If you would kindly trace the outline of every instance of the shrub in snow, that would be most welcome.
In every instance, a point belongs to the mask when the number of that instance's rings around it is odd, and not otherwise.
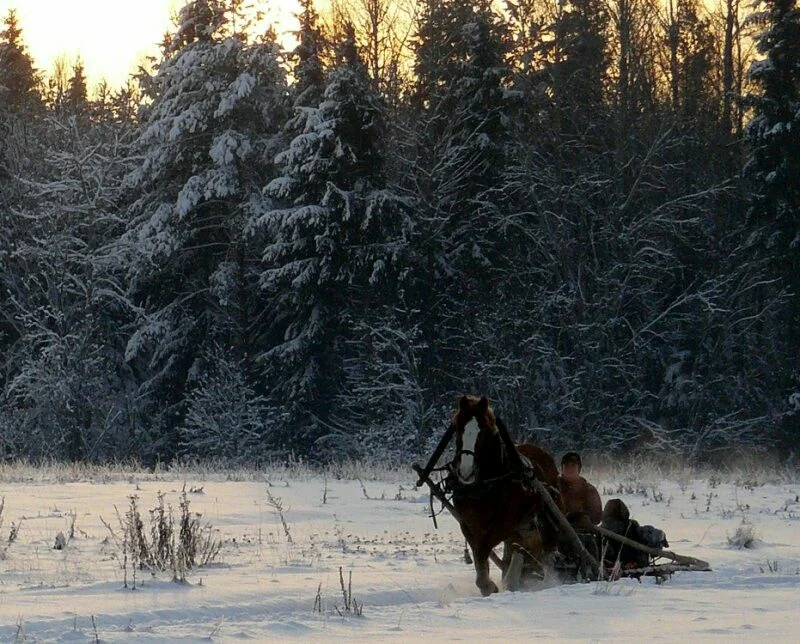
[[[733,536],[728,536],[728,542],[730,546],[740,549],[745,548],[754,548],[758,543],[754,526],[751,524],[743,522],[737,529]]]
[[[136,588],[136,571],[146,568],[154,575],[160,571],[172,571],[174,581],[185,582],[188,571],[194,568],[208,565],[217,559],[222,543],[214,538],[212,525],[200,525],[200,514],[190,512],[185,488],[180,495],[179,509],[180,513],[177,527],[172,506],[165,505],[163,492],[158,494],[158,503],[149,513],[149,530],[142,518],[135,495],[130,496],[129,507],[124,516],[118,515],[123,537],[121,541],[110,527],[106,525],[121,551],[122,567],[125,575],[123,587],[128,588],[128,577],[129,565],[132,576],[132,588]]]
[[[56,550],[61,550],[65,549],[67,545],[67,541],[65,536],[63,532],[59,532],[56,536],[53,548]]]

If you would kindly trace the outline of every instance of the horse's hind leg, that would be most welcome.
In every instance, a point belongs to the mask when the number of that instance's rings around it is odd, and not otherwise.
[[[513,544],[511,540],[505,540],[503,543],[503,554],[502,558],[503,570],[507,570],[507,569],[512,557],[514,549]]]

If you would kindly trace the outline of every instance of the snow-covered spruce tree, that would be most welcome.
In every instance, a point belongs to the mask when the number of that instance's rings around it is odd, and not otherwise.
[[[265,439],[264,426],[275,426],[283,421],[265,396],[257,391],[256,384],[250,376],[251,370],[241,360],[237,362],[231,351],[216,347],[209,347],[203,358],[203,366],[190,391],[187,395],[187,409],[179,433],[179,455],[185,458],[218,459],[224,462],[240,464],[251,464],[278,454],[271,449],[275,444]]]
[[[265,177],[270,176],[275,143],[284,114],[285,74],[280,64],[273,34],[253,42],[233,28],[245,28],[239,0],[191,0],[179,13],[176,32],[168,38],[155,76],[144,80],[148,98],[152,101],[144,114],[138,146],[141,162],[128,181],[135,198],[129,212],[130,222],[121,245],[127,256],[131,298],[143,311],[127,346],[126,357],[141,376],[141,399],[149,401],[148,417],[152,420],[152,457],[171,458],[178,449],[178,433],[186,408],[186,393],[202,375],[201,357],[216,343],[234,352],[231,359],[248,369],[250,347],[257,344],[258,327],[250,317],[255,307],[250,250],[243,235],[244,205],[258,196]]]
[[[78,58],[73,67],[72,74],[68,81],[68,85],[64,100],[64,107],[67,112],[73,115],[78,115],[87,112],[88,104],[88,96],[87,81],[82,60]]]
[[[364,459],[400,462],[414,454],[429,453],[433,446],[429,444],[431,427],[441,428],[441,420],[453,412],[441,399],[431,401],[425,389],[425,379],[420,371],[422,354],[433,350],[422,337],[421,312],[405,309],[399,301],[391,304],[375,304],[360,311],[347,312],[344,325],[351,330],[345,337],[343,344],[343,384],[330,420],[331,430],[325,437],[325,445],[330,449]]]
[[[0,32],[0,105],[14,109],[28,109],[37,106],[41,103],[40,85],[40,76],[34,65],[33,60],[27,50],[15,10],[11,9],[6,15],[3,21],[3,28]]]
[[[495,265],[504,263],[508,248],[498,223],[503,217],[505,198],[502,189],[509,159],[517,95],[509,90],[511,71],[508,55],[509,38],[504,24],[489,2],[423,1],[416,38],[415,67],[417,82],[413,98],[417,111],[415,161],[410,189],[417,201],[421,229],[419,250],[421,258],[412,275],[416,278],[409,290],[411,308],[424,311],[424,337],[438,349],[427,354],[420,368],[434,400],[455,391],[472,391],[476,389],[474,361],[464,356],[478,356],[492,339],[481,335],[476,315],[483,316],[494,299]],[[430,291],[431,277],[436,285],[435,294]]]
[[[301,10],[296,16],[300,25],[294,34],[297,40],[297,45],[289,56],[294,81],[291,90],[296,121],[295,125],[302,130],[304,119],[301,111],[296,109],[303,106],[316,107],[322,98],[325,87],[325,72],[323,60],[328,44],[320,24],[319,16],[315,8],[315,0],[298,0]]]
[[[800,425],[800,264],[800,8],[796,0],[762,0],[756,4],[758,10],[748,20],[761,30],[756,47],[763,57],[752,64],[748,76],[758,89],[749,99],[754,114],[746,129],[751,149],[746,171],[752,183],[753,197],[750,213],[751,224],[758,233],[760,253],[769,262],[771,273],[787,291],[787,298],[774,335],[784,346],[784,360],[773,366],[780,375],[782,393],[788,404],[783,411],[783,438],[796,447]]]
[[[354,331],[346,321],[348,312],[357,317],[379,297],[384,287],[391,290],[392,281],[401,265],[411,227],[404,202],[388,188],[382,169],[384,108],[353,48],[351,38],[339,47],[338,64],[329,74],[323,98],[317,107],[298,107],[298,116],[303,122],[302,130],[276,159],[281,168],[280,176],[265,186],[266,199],[260,208],[254,208],[252,226],[255,237],[264,243],[261,285],[270,304],[261,319],[268,325],[270,344],[258,358],[273,384],[272,399],[284,408],[287,418],[284,447],[323,458],[326,454],[314,449],[313,442],[331,432],[336,398],[343,385],[343,359],[347,351],[345,344]]]

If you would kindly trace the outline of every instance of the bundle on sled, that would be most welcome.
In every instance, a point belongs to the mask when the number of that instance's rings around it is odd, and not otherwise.
[[[577,532],[565,515],[558,488],[558,468],[552,456],[539,446],[526,443],[515,445],[503,423],[485,397],[464,396],[460,400],[452,420],[425,467],[412,466],[418,477],[417,486],[427,485],[431,494],[431,514],[435,525],[434,497],[457,520],[471,552],[465,552],[465,558],[475,564],[476,584],[484,596],[497,592],[499,587],[490,577],[490,559],[501,570],[505,586],[512,590],[520,587],[522,578],[527,575],[542,575],[554,569],[581,579],[594,580],[606,577],[606,566],[597,536],[601,535],[635,549],[648,547],[606,528],[593,526],[587,534]],[[689,559],[652,547],[653,552],[685,566]],[[438,467],[438,462],[454,439],[455,452],[451,460]],[[501,542],[504,546],[502,559],[493,551]],[[708,569],[708,564],[693,559],[701,569]]]
[[[653,576],[659,580],[670,577],[673,573],[681,570],[690,571],[711,571],[709,564],[702,560],[678,554],[666,549],[669,545],[665,531],[651,525],[641,525],[630,517],[629,510],[621,499],[611,499],[605,505],[601,522],[599,526],[586,522],[576,526],[579,535],[589,550],[595,553],[602,565],[601,577],[605,579],[617,579],[623,577]],[[566,557],[559,562],[562,574],[568,577],[577,569],[577,564]]]

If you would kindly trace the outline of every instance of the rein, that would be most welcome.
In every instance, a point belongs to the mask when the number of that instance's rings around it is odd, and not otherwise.
[[[501,418],[495,418],[497,432],[491,436],[498,442],[499,456],[499,463],[503,472],[490,478],[477,479],[477,456],[475,450],[463,449],[457,450],[453,459],[443,467],[435,467],[438,461],[459,428],[454,421],[450,424],[438,443],[425,468],[418,470],[419,478],[416,486],[420,487],[429,477],[432,472],[448,471],[447,475],[442,482],[446,488],[454,493],[463,494],[471,492],[470,496],[476,496],[475,491],[479,490],[484,493],[494,485],[516,476],[523,475],[530,470],[516,449]],[[469,455],[473,457],[475,466],[468,480],[463,480],[456,471],[455,465],[463,455]],[[431,513],[435,521],[432,504],[433,499],[431,495]],[[480,427],[481,432],[486,431],[485,427]]]

